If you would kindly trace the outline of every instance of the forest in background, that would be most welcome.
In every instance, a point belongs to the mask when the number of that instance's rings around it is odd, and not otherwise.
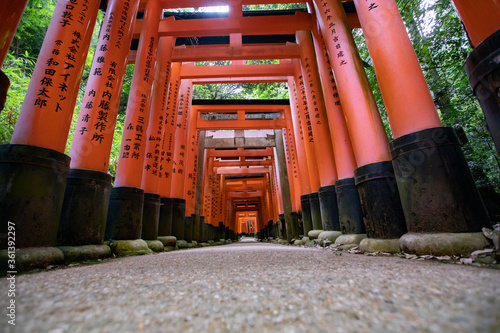
[[[465,133],[467,140],[463,147],[467,160],[479,188],[492,187],[500,193],[500,158],[496,151],[477,100],[473,95],[463,68],[466,57],[471,51],[468,40],[450,0],[396,0],[399,7],[418,58],[444,125],[453,127]],[[0,114],[0,144],[9,143],[25,95],[31,75],[57,0],[30,0],[22,18],[2,69],[9,78],[11,83],[5,108]],[[214,85],[194,85],[193,97],[200,99],[261,99],[288,98],[288,91],[284,83],[254,83],[248,84]],[[354,36],[388,136],[392,137],[385,109],[369,54],[361,29],[354,29]],[[118,116],[108,172],[114,176],[116,167],[133,69],[133,65],[128,64],[118,112]],[[99,13],[81,84],[67,146],[66,154],[71,144],[83,97],[103,16]],[[267,5],[245,6],[244,10],[259,10],[305,8],[305,4],[281,4],[279,5]],[[204,62],[196,65],[209,65],[214,63]]]

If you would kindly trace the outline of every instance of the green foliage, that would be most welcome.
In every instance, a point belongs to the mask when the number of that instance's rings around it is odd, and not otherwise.
[[[2,67],[2,71],[9,77],[10,85],[7,99],[4,110],[0,114],[0,144],[8,143],[13,133],[14,127],[27,91],[32,72],[35,64],[35,59],[29,55],[28,51],[26,51],[17,58],[13,53],[8,53],[5,61]]]
[[[32,55],[36,58],[39,53],[55,7],[56,0],[30,0],[27,4],[18,26],[17,30],[10,47],[11,53],[17,58],[26,52]]]

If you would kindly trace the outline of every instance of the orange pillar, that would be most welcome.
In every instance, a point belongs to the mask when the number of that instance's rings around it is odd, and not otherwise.
[[[162,145],[165,132],[166,114],[168,95],[168,91],[171,73],[171,59],[172,51],[175,41],[175,37],[164,37],[160,39],[158,50],[157,76],[153,90],[149,124],[146,134],[147,140],[146,146],[141,188],[147,193],[159,193],[159,179],[164,177],[164,172],[162,166],[162,162],[165,157]]]
[[[20,0],[9,4],[9,10],[4,10],[0,15],[0,67],[4,61],[22,15],[28,0]],[[8,89],[10,85],[8,77],[0,70],[0,112],[4,107]]]
[[[13,2],[8,3],[8,11],[5,7],[0,16],[0,66],[5,59],[7,53],[17,28],[19,22],[24,11],[26,5],[28,1],[26,0],[20,0]],[[2,4],[6,6],[6,3]]]
[[[319,26],[323,36],[328,36],[325,41],[332,65],[338,90],[358,167],[359,166],[390,160],[390,156],[387,146],[388,140],[372,93],[347,21],[345,13],[340,3],[336,0],[314,0]]]
[[[395,140],[403,135],[425,129],[442,126],[429,90],[397,6],[395,0],[387,0],[374,6],[367,2],[356,0],[355,3],[365,36],[366,41],[373,63],[393,134]]]
[[[309,31],[297,31],[296,37],[301,50],[301,65],[309,112],[314,135],[319,177],[321,186],[333,185],[337,179],[337,175],[330,133],[323,94],[321,86],[314,48],[311,35]]]
[[[80,83],[100,2],[96,0],[75,4],[71,4],[63,0],[59,0],[57,4],[41,49],[11,141],[11,144],[23,144],[47,148],[60,152],[64,152]]]
[[[174,148],[175,148],[175,141],[174,139],[176,126],[176,116],[177,102],[180,84],[180,75],[181,63],[177,62],[172,64],[171,76],[169,86],[169,91],[167,103],[167,108],[165,118],[165,125],[163,143],[163,150],[165,153],[165,158],[162,162],[162,168],[164,171],[164,177],[160,179],[159,190],[161,197],[166,197],[170,198],[172,173]]]
[[[300,117],[298,94],[296,86],[293,77],[288,77],[288,86],[291,110],[291,116],[294,134],[297,157],[299,173],[300,187],[300,195],[306,194],[311,192],[311,187],[307,162],[304,139],[304,133],[302,130],[302,121]]]
[[[41,49],[10,144],[0,146],[0,233],[6,236],[9,221],[16,223],[16,231],[19,236],[16,240],[16,247],[39,247],[55,245],[69,167],[69,157],[63,154],[65,148],[80,83],[100,1],[96,0],[82,1],[74,4],[61,0],[57,4]],[[0,241],[0,248],[6,248],[6,237]],[[18,5],[14,5],[2,9],[9,12]]]
[[[142,171],[146,141],[146,130],[148,126],[151,92],[155,75],[156,60],[158,45],[158,28],[162,13],[160,2],[159,0],[148,0],[145,11],[137,54],[128,102],[120,152],[116,173],[115,187],[123,187],[123,186],[140,188],[142,180]]]
[[[302,122],[298,94],[298,90],[293,77],[288,77],[288,87],[291,103],[291,113],[297,151],[297,156],[300,173],[300,186],[301,190],[300,195],[300,210],[299,229],[303,235],[307,235],[310,230],[312,230],[312,224],[309,200],[309,193],[311,193],[311,184],[309,176],[310,175],[305,144],[306,146],[304,132],[302,128]]]
[[[190,80],[182,80],[179,94],[179,100],[177,106],[177,117],[175,135],[175,145],[173,158],[172,177],[172,183],[170,189],[170,197],[173,198],[173,206],[172,211],[174,214],[172,217],[172,230],[177,230],[175,236],[190,242],[192,242],[190,229],[191,225],[185,225],[185,221],[186,211],[186,201],[184,198],[184,177],[186,169],[187,137],[188,114],[191,107],[191,101],[193,85]]]
[[[187,139],[189,118],[190,114],[192,95],[192,82],[189,80],[183,80],[181,85],[177,115],[175,138],[175,145],[172,176],[171,197],[176,198],[184,198],[185,173],[187,164],[186,162],[188,151],[187,147],[188,141]]]
[[[335,160],[339,179],[343,179],[342,183],[347,180],[354,187],[354,171],[357,167],[342,108],[330,61],[323,38],[320,33],[316,31],[314,35],[314,45],[316,52],[318,63],[329,123]],[[342,206],[344,205],[349,211],[349,221],[343,220],[351,225],[353,213],[358,217],[357,222],[360,226],[363,226],[359,197],[355,188],[351,188],[354,196],[355,203],[350,199],[348,203],[344,203],[344,196],[340,195],[340,202],[336,192],[337,181],[335,185],[324,186],[319,190],[320,207],[322,215],[323,227],[327,230],[342,231],[347,231],[345,228],[341,230],[340,219],[340,213],[345,218],[345,212]],[[341,206],[340,212],[339,205]]]
[[[425,80],[395,1],[388,0],[373,6],[364,1],[354,0],[361,25],[365,32],[365,38],[372,59],[395,139],[390,145],[396,177],[408,229],[413,232],[480,232],[482,228],[490,226],[488,216],[469,170],[458,140],[452,128],[443,128]],[[489,21],[486,15],[485,24]],[[423,147],[428,148],[422,152]]]
[[[159,193],[159,181],[165,176],[162,167],[162,163],[165,158],[165,153],[163,150],[163,143],[165,123],[166,108],[171,70],[171,59],[172,51],[175,41],[175,37],[164,37],[160,39],[158,49],[157,69],[153,88],[149,124],[146,134],[146,146],[143,171],[141,188],[145,191],[144,199],[143,216],[142,239],[149,240],[157,240],[159,230],[161,206],[161,197]],[[164,236],[164,230],[161,230],[162,236]]]
[[[158,231],[159,236],[172,236],[172,208],[173,202],[170,196],[173,151],[174,147],[174,142],[173,137],[175,133],[175,127],[176,109],[179,87],[181,63],[176,62],[171,65],[171,71],[168,94],[166,105],[166,110],[164,116],[164,124],[162,140],[162,145],[159,171],[161,172],[162,177],[159,177],[159,185],[158,192],[161,198],[160,209],[160,213]]]
[[[187,163],[185,175],[185,187],[183,196],[186,200],[186,215],[190,215],[195,214],[195,207],[196,187],[197,173],[199,157],[199,147],[200,133],[196,127],[197,113],[195,110],[191,110],[189,116],[189,130],[187,146]]]
[[[318,63],[325,102],[332,141],[333,150],[335,158],[337,171],[339,179],[353,177],[354,171],[357,167],[356,161],[354,155],[341,104],[328,53],[322,36],[316,36],[314,44],[318,60]]]
[[[142,181],[142,173],[146,141],[146,130],[148,126],[150,109],[151,93],[156,71],[156,60],[158,48],[158,30],[159,22],[163,12],[159,0],[148,0],[145,11],[141,29],[141,33],[128,102],[114,186],[111,193],[105,236],[107,239],[130,240],[140,238],[142,230],[142,217],[144,202],[144,190],[140,188]]]
[[[320,187],[320,182],[317,162],[315,144],[311,119],[308,107],[308,105],[303,76],[302,75],[299,62],[294,59],[295,73],[294,78],[299,97],[299,120],[301,120],[301,131],[303,132],[306,157],[309,173],[311,192],[314,191]]]
[[[355,181],[361,200],[368,237],[373,238],[399,238],[406,230],[400,201],[394,179],[394,173],[387,144],[388,140],[381,120],[349,26],[346,15],[339,0],[314,0],[315,11],[321,32],[325,39],[326,46],[331,62],[354,153],[358,167],[355,171]]]
[[[500,4],[497,0],[481,1],[457,0],[453,0],[453,2],[459,15],[472,42],[473,46],[477,46],[487,38],[492,35],[500,29]]]
[[[172,214],[172,228],[173,234],[179,240],[191,241],[185,238],[185,216],[186,202],[183,197],[184,193],[184,182],[185,168],[186,146],[187,138],[186,138],[188,114],[191,102],[192,91],[192,84],[190,80],[182,80],[179,89],[177,107],[174,111],[176,115],[174,146],[172,161],[170,196],[173,202]]]
[[[101,29],[80,111],[70,152],[71,162],[71,168],[66,189],[66,195],[61,216],[58,241],[62,245],[72,245],[103,244],[112,177],[108,173],[109,159],[113,138],[129,49],[126,45],[130,45],[138,4],[138,0],[131,7],[120,1],[110,1],[107,8],[105,17]],[[116,19],[117,15],[126,13],[124,23]]]
[[[120,1],[115,0],[109,2],[100,33],[81,108],[70,152],[72,169],[84,169],[93,170],[103,173],[107,173],[111,148],[112,144],[123,81],[129,50],[126,46],[130,44],[132,37],[138,3],[138,1],[130,8]],[[128,19],[123,24],[115,18],[126,10]]]

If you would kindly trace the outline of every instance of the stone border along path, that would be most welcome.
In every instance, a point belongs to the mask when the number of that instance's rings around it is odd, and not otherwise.
[[[7,325],[7,316],[2,316],[1,332],[270,332],[500,332],[500,271],[467,266],[443,264],[439,262],[407,260],[395,257],[373,257],[344,253],[340,256],[333,252],[318,249],[277,245],[246,240],[230,245],[115,259],[98,265],[81,266],[16,276],[16,326]],[[7,309],[7,283],[3,278],[0,288],[0,308]]]

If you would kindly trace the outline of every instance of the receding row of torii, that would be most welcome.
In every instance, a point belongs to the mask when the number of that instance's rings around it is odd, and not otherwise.
[[[469,171],[454,130],[443,127],[394,0],[354,0],[357,14],[346,13],[340,0],[311,0],[307,14],[243,17],[242,6],[256,1],[189,0],[183,3],[187,8],[226,4],[231,8],[227,18],[185,20],[163,19],[163,9],[179,7],[177,0],[109,0],[106,9],[69,156],[64,154],[84,66],[101,0],[58,0],[28,90],[10,145],[0,146],[0,216],[2,228],[2,248],[6,248],[7,221],[16,221],[18,247],[100,244],[106,239],[154,238],[169,234],[194,239],[204,234],[202,216],[218,228],[214,237],[233,237],[241,231],[240,222],[257,221],[256,230],[281,217],[288,240],[315,228],[341,230],[348,234],[367,234],[370,239],[398,239],[405,234],[448,233],[474,233],[491,224]],[[248,106],[231,106],[237,120],[203,120],[201,114],[211,108],[192,104],[192,84],[225,83],[234,82],[287,82],[290,94],[289,106],[260,105],[247,112]],[[226,157],[238,157],[239,174],[263,174],[257,179],[225,176],[224,151],[206,147],[205,131],[214,129],[274,129],[274,147],[252,151],[236,143]],[[493,1],[480,5],[458,0],[454,1],[475,46],[498,31],[500,7]],[[394,139],[389,143],[350,29],[354,27],[362,28],[381,90]],[[126,64],[135,63],[114,186],[107,172]],[[175,37],[196,37],[230,35],[229,46],[175,46]],[[242,44],[243,35],[276,35],[293,33],[297,43],[261,45]],[[249,120],[244,113],[272,109],[281,115],[272,120]],[[232,60],[231,66],[194,66],[192,61]],[[278,65],[244,65],[244,60],[281,59]],[[20,2],[4,20],[18,20],[25,4]],[[491,122],[495,114],[485,111],[495,140],[499,132]],[[128,49],[133,37],[140,37],[137,52]],[[245,156],[262,157],[263,161],[245,161]],[[484,76],[492,74],[494,67],[475,82],[484,85]],[[228,111],[227,107],[211,106],[218,112]],[[303,230],[299,230],[297,215],[300,211]],[[136,19],[138,10],[145,11],[142,20]],[[487,13],[477,24],[479,13]],[[271,0],[257,3],[285,3]]]

